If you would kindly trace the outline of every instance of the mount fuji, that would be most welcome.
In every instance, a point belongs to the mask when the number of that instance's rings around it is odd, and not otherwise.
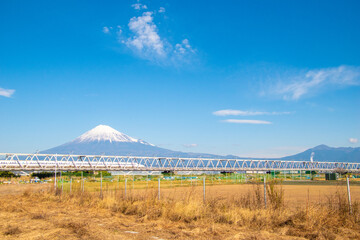
[[[140,139],[136,139],[105,125],[100,125],[96,127],[78,137],[72,141],[64,144],[41,152],[41,153],[52,154],[68,154],[91,155],[106,155],[129,156],[166,157],[186,157],[193,158],[197,157],[208,158],[222,158],[225,156],[197,153],[188,153],[161,148]],[[235,156],[226,156],[229,158],[233,158]]]
[[[47,154],[64,154],[87,155],[105,155],[128,156],[161,157],[201,158],[218,158],[235,159],[240,157],[232,155],[223,156],[203,153],[188,153],[161,148],[140,139],[136,139],[105,125],[99,125],[70,142],[64,144],[41,152]],[[333,148],[325,145],[321,145],[314,148],[309,149],[301,153],[294,155],[281,158],[280,159],[286,160],[309,161],[311,155],[315,154],[314,161],[356,162],[360,162],[360,148]],[[271,160],[271,158],[260,158],[263,159],[267,159]],[[259,158],[251,158],[254,159],[261,159]]]

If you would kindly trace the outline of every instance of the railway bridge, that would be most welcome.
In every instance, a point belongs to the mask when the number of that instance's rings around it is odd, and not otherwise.
[[[360,163],[338,162],[295,161],[280,160],[236,159],[220,159],[198,158],[157,157],[127,156],[86,155],[46,154],[3,153],[0,153],[0,171],[100,171],[256,171],[287,170],[305,170],[327,172],[341,171],[350,172],[360,172]]]

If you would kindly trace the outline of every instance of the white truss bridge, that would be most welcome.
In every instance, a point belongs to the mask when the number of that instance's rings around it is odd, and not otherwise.
[[[140,157],[130,156],[111,156],[89,155],[72,155],[50,154],[33,154],[11,153],[0,153],[0,171],[52,171],[56,170],[61,171],[103,170],[108,171],[258,171],[281,170],[309,170],[329,172],[341,169],[347,172],[360,172],[360,163],[332,162],[291,161],[277,160],[232,159],[217,159],[195,158]]]

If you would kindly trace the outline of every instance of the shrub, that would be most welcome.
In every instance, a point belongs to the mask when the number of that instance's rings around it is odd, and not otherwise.
[[[16,177],[16,178],[21,176],[19,175],[17,175],[12,172],[8,171],[0,171],[0,177],[8,178],[12,177]]]
[[[37,177],[41,179],[47,178],[54,177],[55,173],[51,172],[35,172],[31,174],[31,177]],[[58,171],[57,176],[60,176],[60,172],[59,173]]]

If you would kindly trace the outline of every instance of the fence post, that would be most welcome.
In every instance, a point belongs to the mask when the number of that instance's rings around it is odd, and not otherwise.
[[[61,187],[61,196],[63,192],[63,184],[62,171],[60,171],[60,175]]]
[[[57,183],[57,175],[56,177],[57,173],[57,169],[55,164],[55,174],[54,187],[56,191]]]
[[[267,208],[267,204],[266,193],[266,175],[264,175],[264,200],[265,208]]]
[[[72,176],[70,176],[70,195],[72,191]]]
[[[349,210],[350,214],[352,214],[352,210],[351,199],[350,189],[349,178],[347,175],[347,190],[348,196],[349,206]]]
[[[125,200],[127,197],[127,178],[125,178]]]
[[[158,200],[160,200],[160,176],[158,179]]]
[[[203,200],[205,204],[206,198],[206,186],[205,188],[206,184],[206,181],[204,176],[203,181]]]
[[[118,174],[118,188],[120,192],[120,176]]]
[[[100,172],[100,198],[104,197],[103,196],[102,185],[102,172]]]
[[[84,184],[83,171],[81,173],[81,186],[82,190],[81,188],[82,192],[84,192]]]

